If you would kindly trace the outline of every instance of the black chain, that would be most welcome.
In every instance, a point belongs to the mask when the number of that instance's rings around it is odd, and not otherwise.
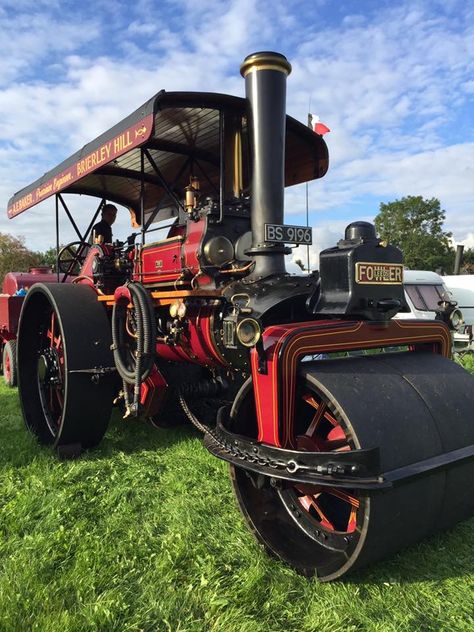
[[[232,442],[221,437],[217,430],[211,428],[199,420],[190,409],[185,400],[182,394],[179,394],[179,400],[182,408],[191,423],[195,427],[201,432],[210,436],[214,442],[218,445],[221,450],[245,462],[252,463],[277,470],[282,469],[288,469],[291,463],[281,459],[274,459],[258,454],[258,448],[255,446],[252,451],[244,449],[238,446],[238,442]]]

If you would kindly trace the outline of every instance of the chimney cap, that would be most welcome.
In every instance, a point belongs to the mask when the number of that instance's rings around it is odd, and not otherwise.
[[[240,67],[241,76],[246,77],[249,72],[259,70],[274,70],[283,72],[288,76],[291,72],[292,66],[285,56],[279,53],[270,51],[261,51],[250,54],[245,58]]]

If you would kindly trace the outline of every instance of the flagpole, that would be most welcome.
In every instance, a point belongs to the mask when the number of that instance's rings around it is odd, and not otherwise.
[[[306,224],[309,228],[309,185],[306,181]],[[310,273],[310,247],[311,246],[307,245],[307,268],[308,276]],[[308,113],[308,127],[312,128],[311,113]],[[310,103],[311,105],[311,98]]]

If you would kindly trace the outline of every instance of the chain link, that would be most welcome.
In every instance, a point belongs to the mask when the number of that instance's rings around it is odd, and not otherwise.
[[[294,461],[286,461],[282,459],[273,459],[245,449],[241,448],[233,443],[222,438],[216,431],[200,421],[198,419],[190,409],[182,394],[178,394],[181,407],[191,423],[195,427],[201,432],[210,436],[219,447],[223,451],[242,461],[277,470],[291,468]],[[258,451],[257,446],[253,450]]]

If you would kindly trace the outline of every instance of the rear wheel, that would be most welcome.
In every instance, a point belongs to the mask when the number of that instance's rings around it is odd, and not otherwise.
[[[96,295],[92,288],[85,286],[62,284],[37,284],[31,288],[25,300],[20,319],[18,340],[19,378],[19,392],[24,419],[28,429],[36,435],[41,443],[50,444],[58,448],[70,446],[75,452],[97,445],[105,434],[112,407],[114,382],[112,372],[113,360],[110,348],[111,343],[110,326],[105,310],[97,301]]]
[[[16,340],[11,340],[4,343],[3,354],[3,372],[5,384],[9,387],[14,387],[17,383],[17,370],[16,347]]]
[[[471,422],[473,378],[452,362],[434,354],[401,353],[379,357],[371,356],[302,364],[296,395],[293,442],[300,450],[321,451],[348,451],[353,449],[380,447],[382,472],[388,471],[474,443],[474,429]],[[463,491],[462,482],[474,478],[474,464],[470,461],[411,481],[390,490],[369,495],[360,490],[286,482],[271,485],[268,478],[263,481],[241,468],[230,467],[234,488],[241,511],[255,534],[268,550],[306,575],[316,574],[321,580],[334,580],[355,569],[382,558],[474,513],[474,499]],[[252,384],[249,380],[239,394],[230,413],[234,432],[257,438],[256,414]]]

